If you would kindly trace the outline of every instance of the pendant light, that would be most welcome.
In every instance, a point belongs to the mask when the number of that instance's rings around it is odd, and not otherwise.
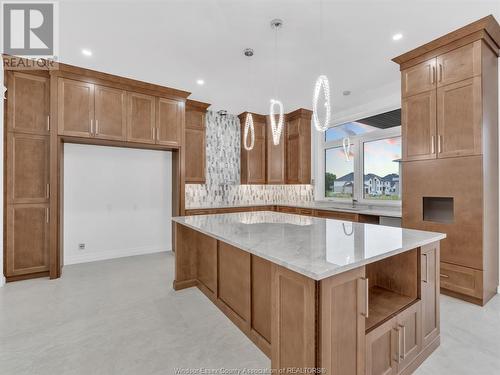
[[[317,131],[321,132],[325,132],[330,124],[331,116],[330,90],[329,81],[326,75],[320,74],[316,81],[314,89],[312,107],[313,105],[313,112],[312,121]],[[322,5],[322,1],[320,0],[319,33],[320,44],[323,46],[323,27],[322,16],[323,12]],[[322,103],[324,107],[325,113],[324,119],[320,120],[318,113],[318,107],[320,100],[321,90],[323,93]],[[320,52],[320,72],[323,68],[323,63],[322,58],[323,52]]]
[[[274,76],[275,86],[274,90],[275,98],[270,100],[270,118],[273,141],[273,145],[279,145],[282,131],[284,124],[284,110],[283,103],[278,99],[276,99],[277,89],[276,77],[278,72],[277,66],[278,46],[278,31],[283,25],[283,21],[280,19],[273,19],[271,22],[271,27],[275,32],[275,78]],[[276,114],[278,115],[278,119],[276,121]]]
[[[247,112],[245,119],[243,142],[244,150],[250,151],[254,148],[255,138],[255,132],[253,118],[252,114],[249,112]],[[254,52],[252,48],[248,48],[244,50],[244,55],[249,58],[253,56]],[[250,133],[250,145],[248,145],[248,137]],[[250,69],[247,70],[250,71]]]

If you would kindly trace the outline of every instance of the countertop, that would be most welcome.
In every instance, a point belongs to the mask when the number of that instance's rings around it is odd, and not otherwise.
[[[334,202],[318,201],[312,201],[310,202],[288,202],[268,204],[264,203],[246,204],[237,204],[227,205],[223,204],[207,206],[191,207],[186,208],[186,210],[205,209],[232,208],[263,206],[271,206],[276,205],[281,206],[301,208],[316,209],[331,211],[346,212],[378,216],[392,217],[401,218],[402,216],[401,207],[395,206],[379,206],[373,205],[357,204],[354,209],[349,205]]]
[[[174,217],[172,220],[260,257],[316,280],[320,280],[424,245],[444,239],[445,234],[392,227],[312,217],[267,211]]]

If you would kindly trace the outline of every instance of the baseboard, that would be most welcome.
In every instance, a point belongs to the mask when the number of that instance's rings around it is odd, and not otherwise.
[[[75,264],[91,262],[118,258],[132,256],[150,254],[171,251],[171,249],[157,248],[152,248],[149,247],[145,248],[135,248],[114,250],[94,251],[90,252],[86,252],[82,251],[82,254],[64,254],[64,265],[68,265]]]

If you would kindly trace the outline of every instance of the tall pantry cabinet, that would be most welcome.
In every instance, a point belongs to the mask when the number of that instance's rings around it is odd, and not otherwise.
[[[16,280],[24,275],[45,276],[49,274],[49,206],[51,197],[49,181],[50,125],[50,81],[47,72],[17,72],[8,71],[6,75],[7,99],[5,136],[6,146],[5,152],[6,166],[5,189],[6,193],[5,212],[5,245],[4,272],[8,281]]]
[[[403,193],[403,227],[447,233],[447,237],[441,244],[440,280],[442,292],[483,306],[496,293],[499,273],[498,234],[498,61],[500,42],[500,26],[491,15],[393,59],[396,63],[400,64],[402,85]]]

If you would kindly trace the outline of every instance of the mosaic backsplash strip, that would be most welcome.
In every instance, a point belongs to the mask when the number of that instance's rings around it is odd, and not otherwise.
[[[222,185],[239,184],[240,180],[240,123],[238,117],[233,115],[219,116],[216,112],[208,111],[206,118],[206,183],[209,185]]]
[[[313,200],[313,189],[312,185],[216,185],[188,184],[185,189],[186,200],[185,198],[186,208],[203,208],[229,206],[250,205],[309,202]]]
[[[238,117],[233,115],[219,116],[216,112],[208,111],[206,118],[206,184],[187,184],[185,190],[185,208],[200,208],[230,206],[307,202],[313,200],[313,185],[240,185],[240,123]]]

